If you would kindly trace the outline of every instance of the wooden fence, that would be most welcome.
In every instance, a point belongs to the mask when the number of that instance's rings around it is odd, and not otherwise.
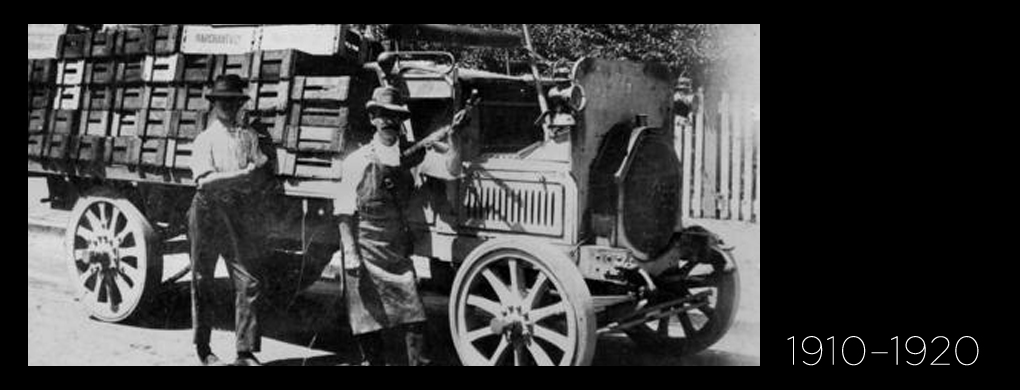
[[[682,206],[686,217],[742,221],[760,223],[760,96],[740,92],[699,90],[695,102],[695,107],[690,119],[678,117],[676,125],[676,149],[680,154],[684,175]]]

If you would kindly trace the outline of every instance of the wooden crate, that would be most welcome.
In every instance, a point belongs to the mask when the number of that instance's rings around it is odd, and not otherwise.
[[[343,60],[337,57],[325,56],[314,56],[295,50],[275,50],[271,51],[258,51],[253,54],[252,80],[268,81],[289,80],[297,76],[339,76],[350,69],[345,69]]]
[[[176,88],[171,86],[148,85],[144,87],[143,105],[142,109],[153,110],[161,109],[164,110],[172,110],[175,103],[176,93]]]
[[[109,136],[111,125],[111,112],[104,110],[90,110],[88,111],[81,111],[80,126],[78,134],[82,135],[99,136]]]
[[[85,96],[83,97],[82,108],[84,110],[109,110],[114,109],[115,97],[115,90],[113,87],[103,86],[90,86],[85,89]]]
[[[29,87],[29,101],[28,106],[29,110],[40,109],[48,109],[55,102],[54,95],[54,88],[38,86],[34,88]]]
[[[114,83],[117,69],[117,63],[112,60],[91,60],[86,63],[84,74],[84,83],[89,84],[109,84]]]
[[[140,114],[138,122],[139,122],[138,128],[141,135],[147,138],[162,137],[167,137],[171,135],[171,126],[172,112],[164,109],[155,109],[151,110],[143,110]]]
[[[90,58],[100,58],[109,57],[115,54],[116,38],[117,32],[112,30],[107,31],[95,31],[87,33],[87,44],[85,53],[85,57]]]
[[[258,33],[258,27],[217,27],[205,25],[188,25],[184,27],[181,43],[181,52],[189,54],[241,54],[254,51],[257,45]]]
[[[286,133],[287,140],[285,146],[288,150],[295,151],[304,151],[327,152],[340,153],[343,149],[343,142],[344,130],[339,128],[331,127],[301,126],[288,126]]]
[[[169,83],[183,81],[184,63],[184,55],[177,54],[165,56],[147,56],[145,62],[143,73],[143,80],[147,82],[158,83]]]
[[[218,55],[216,61],[216,68],[214,72],[214,78],[224,75],[234,74],[238,76],[243,80],[247,80],[251,78],[252,60],[252,53],[243,53],[245,54],[227,55]]]
[[[115,78],[116,82],[123,84],[132,84],[144,82],[145,58],[138,58],[134,59],[119,60],[116,64]]]
[[[28,122],[28,130],[29,134],[36,133],[46,132],[49,118],[49,111],[45,109],[38,109],[36,110],[29,111]]]
[[[208,113],[205,111],[173,111],[171,119],[171,133],[174,138],[189,140],[195,139],[206,127],[207,123],[207,117]]]
[[[43,147],[42,157],[52,160],[63,160],[67,158],[70,144],[70,135],[62,134],[48,134]]]
[[[332,105],[306,102],[296,102],[290,106],[290,119],[289,124],[292,126],[307,126],[330,127],[345,129],[349,128],[349,123],[350,109],[342,106],[336,107]]]
[[[123,57],[126,56],[134,56],[143,55],[151,52],[151,47],[153,43],[152,36],[153,28],[130,28],[119,31],[116,37],[114,51],[115,55]]]
[[[213,55],[184,55],[184,65],[183,81],[189,83],[206,83],[211,82],[215,69],[217,56]]]
[[[56,83],[57,77],[57,61],[54,59],[29,59],[29,84],[51,84]]]
[[[164,163],[164,167],[187,170],[191,170],[191,161],[193,140],[187,139],[168,139],[166,146],[166,157]]]
[[[162,138],[156,138],[154,139],[143,139],[141,147],[140,164],[144,166],[155,167],[163,167],[165,163],[166,155],[167,140]]]
[[[33,158],[37,158],[42,157],[42,153],[44,149],[44,146],[46,138],[46,134],[36,134],[28,136],[28,157]]]
[[[59,61],[57,64],[57,76],[56,83],[60,85],[69,86],[76,86],[81,84],[84,80],[85,64],[85,60],[73,60],[69,61]]]
[[[160,26],[151,26],[149,32],[152,43],[146,47],[151,49],[150,54],[160,55],[173,54],[178,53],[180,49],[181,37],[183,30],[183,26],[179,25],[162,25]]]
[[[246,103],[245,108],[250,110],[267,111],[271,110],[278,111],[286,110],[287,108],[290,96],[290,81],[258,81],[250,83],[249,92],[250,99]]]
[[[93,162],[98,163],[108,161],[109,157],[108,151],[112,145],[109,138],[101,136],[85,135],[80,135],[73,138],[71,144],[71,155],[73,160],[84,162]]]
[[[331,77],[319,77],[297,76],[294,80],[291,90],[291,99],[294,101],[319,101],[344,102],[348,99],[351,76]]]
[[[177,87],[176,92],[176,102],[174,106],[174,110],[203,111],[210,110],[210,103],[205,97],[208,87],[201,85],[186,85]]]
[[[112,145],[111,162],[112,164],[133,166],[138,164],[141,155],[142,139],[134,136],[120,136],[112,138]]]
[[[337,155],[331,154],[299,151],[295,152],[284,149],[277,149],[277,174],[283,176],[290,176],[300,178],[304,178],[326,180],[340,180],[342,172],[341,165],[342,161]]]
[[[82,100],[82,88],[79,86],[69,87],[66,86],[57,88],[54,98],[53,108],[59,110],[76,110],[81,108]]]
[[[124,86],[118,87],[115,91],[115,101],[114,103],[115,109],[120,110],[136,111],[146,108],[145,101],[145,93],[146,87],[140,85],[138,86]]]
[[[117,111],[112,114],[110,135],[114,136],[140,136],[140,111]]]
[[[47,125],[50,133],[59,134],[72,134],[77,131],[80,111],[74,110],[52,110],[50,113],[50,117]]]
[[[80,59],[85,58],[88,44],[88,33],[68,33],[60,36],[58,43],[58,54],[57,58],[64,60],[65,59]]]
[[[268,135],[274,144],[281,145],[284,143],[287,126],[287,116],[285,112],[271,111],[244,111],[242,114],[242,122],[250,127],[261,135]]]

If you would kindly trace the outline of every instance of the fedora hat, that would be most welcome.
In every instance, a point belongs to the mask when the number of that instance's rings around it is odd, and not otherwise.
[[[218,76],[210,92],[206,94],[206,99],[211,100],[233,99],[240,100],[248,100],[249,96],[244,91],[246,84],[239,76],[231,74]]]
[[[376,112],[379,110],[384,110],[396,113],[403,118],[410,117],[410,112],[406,105],[403,96],[398,89],[391,87],[381,87],[375,89],[371,100],[366,104],[366,108],[371,112]]]

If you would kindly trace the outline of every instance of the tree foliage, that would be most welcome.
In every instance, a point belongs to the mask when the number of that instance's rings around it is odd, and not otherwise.
[[[529,28],[536,52],[550,61],[566,60],[573,61],[585,56],[612,59],[625,59],[641,61],[655,61],[667,64],[675,74],[699,78],[712,68],[708,65],[720,59],[725,54],[719,42],[724,25],[704,24],[531,24]],[[452,47],[442,46],[444,50],[452,51],[462,66],[502,72],[506,71],[508,59],[510,63],[524,63],[528,58],[524,49],[506,51],[501,49]],[[466,26],[514,32],[520,34],[522,28],[520,24],[463,24]],[[416,44],[418,49],[438,49],[438,44]]]

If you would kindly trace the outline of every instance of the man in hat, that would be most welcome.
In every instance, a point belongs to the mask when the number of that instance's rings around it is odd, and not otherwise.
[[[423,355],[426,312],[418,292],[413,264],[409,258],[411,242],[405,209],[414,189],[416,174],[443,177],[457,176],[456,164],[449,164],[442,158],[426,158],[425,149],[404,157],[402,153],[411,146],[404,132],[403,123],[411,116],[400,91],[392,86],[375,89],[367,108],[375,132],[373,140],[345,158],[340,188],[335,198],[334,212],[339,218],[342,252],[335,257],[330,267],[346,269],[346,297],[350,326],[360,346],[367,365],[403,364],[402,360],[387,362],[382,330],[394,330],[402,336],[407,355],[407,364],[413,366],[428,365]],[[455,142],[429,153],[457,161],[460,152]]]
[[[218,77],[211,91],[206,96],[212,104],[209,126],[194,140],[191,167],[198,187],[189,212],[189,238],[191,242],[192,282],[192,313],[196,351],[202,364],[208,366],[224,365],[209,347],[212,319],[214,269],[219,256],[223,257],[235,289],[236,299],[235,323],[237,358],[235,366],[256,366],[260,364],[253,354],[260,351],[260,339],[257,309],[260,297],[260,281],[252,271],[253,261],[260,256],[259,240],[253,236],[253,225],[244,221],[257,210],[251,210],[251,194],[256,188],[254,177],[255,170],[266,164],[267,158],[258,148],[258,137],[254,131],[237,123],[237,113],[248,97],[243,91],[245,84],[236,74]]]

